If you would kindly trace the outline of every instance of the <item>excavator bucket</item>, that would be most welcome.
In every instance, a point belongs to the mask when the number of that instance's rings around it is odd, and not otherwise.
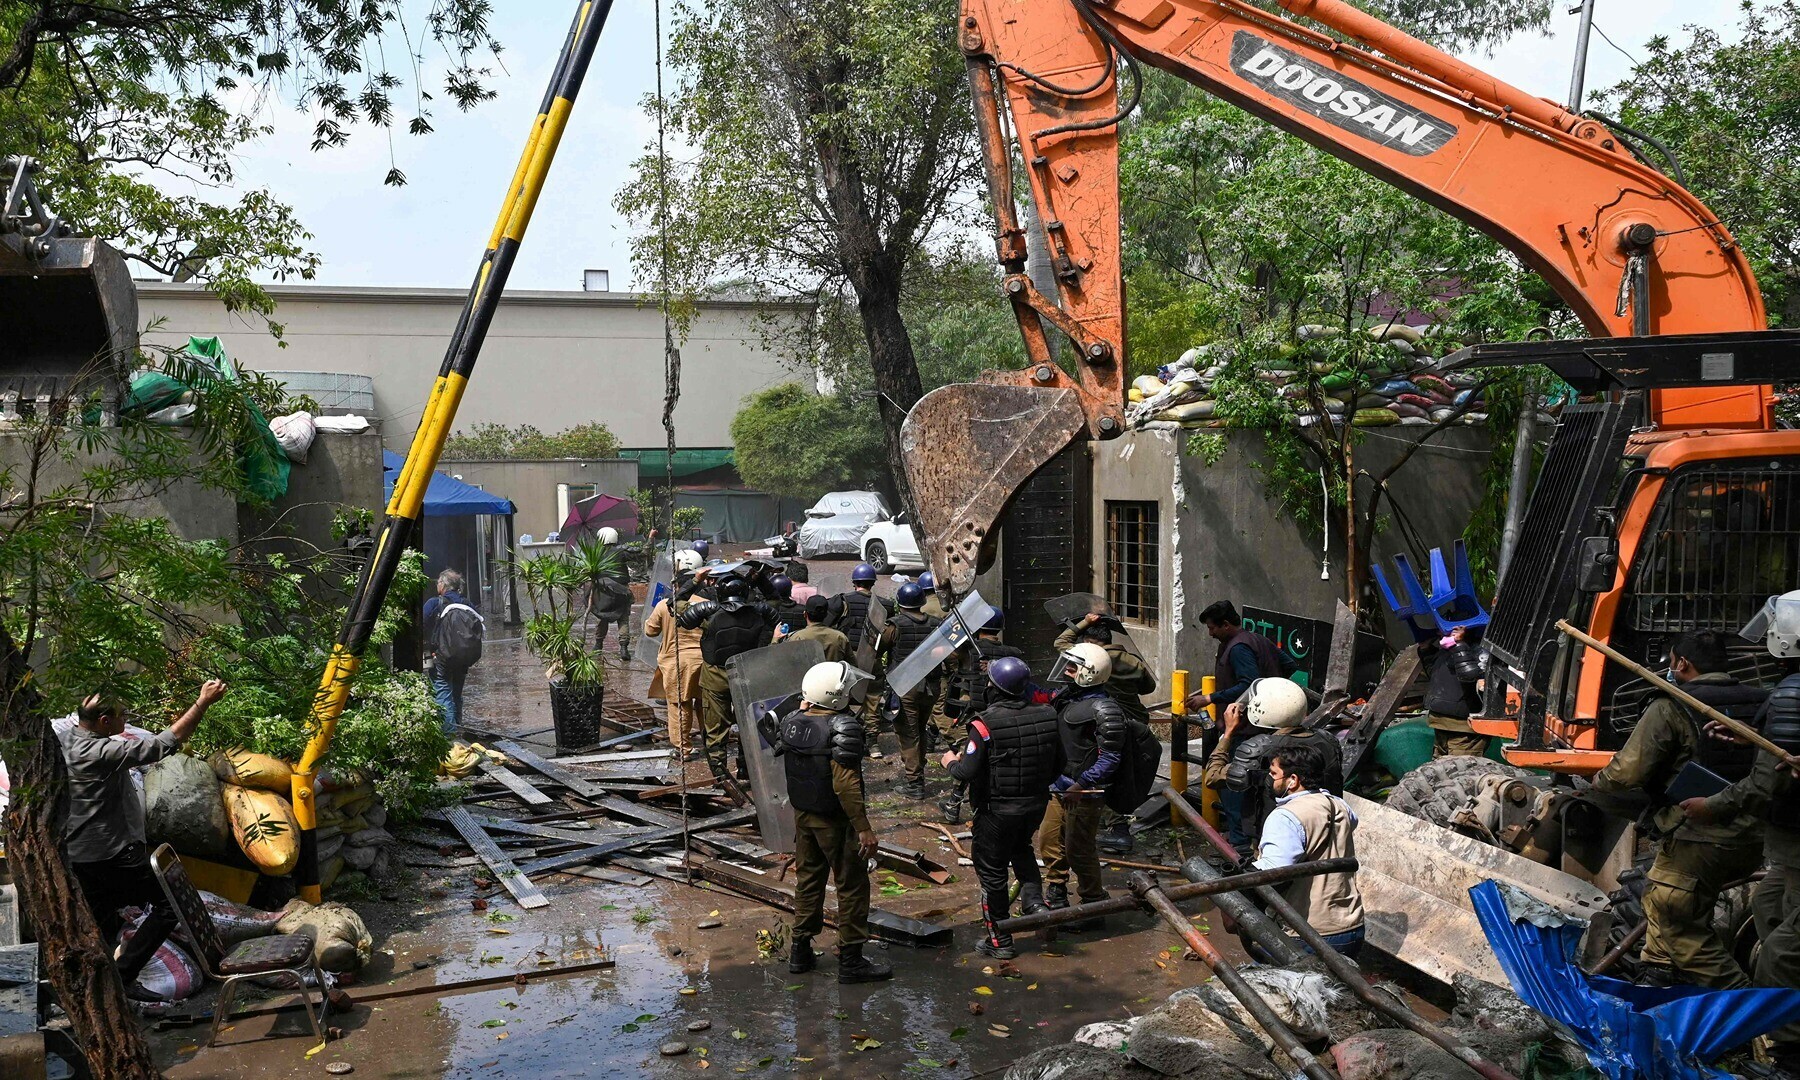
[[[129,371],[137,365],[137,294],[123,257],[100,239],[70,235],[68,226],[46,210],[30,178],[36,166],[27,159],[12,157],[0,162],[0,328],[5,327],[6,348],[0,355],[0,390],[6,397],[8,412],[34,400],[61,399],[77,391],[98,388],[109,401],[117,401]]]
[[[1022,483],[1087,428],[1087,418],[1075,389],[1046,389],[1001,383],[950,384],[928,393],[911,409],[901,430],[904,464],[918,511],[922,550],[938,581],[960,597],[972,590],[976,575],[992,560],[994,526]]]

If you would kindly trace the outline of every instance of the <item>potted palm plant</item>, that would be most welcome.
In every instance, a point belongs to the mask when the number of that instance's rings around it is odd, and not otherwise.
[[[606,674],[597,652],[589,647],[576,622],[585,609],[587,593],[597,575],[620,573],[622,563],[617,550],[590,538],[573,550],[545,554],[513,565],[513,574],[526,591],[533,613],[524,628],[523,641],[527,649],[545,664],[549,681],[556,743],[559,752],[591,745],[599,741]]]

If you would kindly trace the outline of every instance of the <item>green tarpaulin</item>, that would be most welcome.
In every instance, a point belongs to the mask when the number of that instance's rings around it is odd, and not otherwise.
[[[674,459],[674,477],[681,478],[735,464],[734,450],[727,449],[677,449]],[[666,450],[653,449],[649,450],[621,450],[619,457],[639,462],[641,486],[654,484],[667,475],[668,454]]]
[[[291,464],[272,431],[268,422],[256,405],[244,398],[246,431],[239,441],[237,463],[251,492],[260,499],[273,502],[287,493]],[[145,371],[134,374],[121,412],[127,415],[149,413],[173,404],[191,389],[189,385],[164,372]],[[240,377],[236,365],[228,356],[218,338],[191,337],[184,351],[199,370],[200,392],[205,393],[204,382],[239,383]]]

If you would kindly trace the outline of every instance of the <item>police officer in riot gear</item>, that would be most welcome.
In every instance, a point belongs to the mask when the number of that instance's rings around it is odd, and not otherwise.
[[[980,713],[969,720],[969,736],[963,748],[946,751],[941,763],[959,783],[968,785],[976,811],[972,834],[972,857],[982,890],[982,916],[985,934],[977,949],[986,956],[1005,960],[1016,956],[1011,935],[1000,933],[996,924],[1010,915],[1009,867],[1020,883],[1019,904],[1024,915],[1044,910],[1042,880],[1031,839],[1045,815],[1051,785],[1062,770],[1062,738],[1056,710],[1047,704],[1032,704],[1029,667],[1021,658],[1000,656],[987,665],[986,679],[993,692],[986,696]]]
[[[831,620],[829,625],[845,634],[853,652],[858,648],[870,604],[882,602],[872,594],[878,575],[869,563],[857,564],[851,573],[851,589],[830,599]]]
[[[1690,983],[1720,989],[1737,989],[1751,985],[1728,944],[1713,929],[1714,908],[1722,886],[1750,876],[1762,865],[1763,838],[1760,822],[1748,813],[1713,825],[1687,821],[1663,794],[1689,760],[1734,783],[1751,773],[1755,752],[1749,745],[1706,737],[1702,719],[1667,694],[1654,696],[1621,750],[1591,779],[1593,790],[1610,795],[1648,796],[1647,823],[1660,842],[1642,901],[1647,925],[1640,962],[1653,981]],[[1684,634],[1669,650],[1670,679],[1703,703],[1739,720],[1753,721],[1768,691],[1740,684],[1725,671],[1728,656],[1720,633],[1706,631]]]
[[[806,608],[792,600],[793,582],[787,575],[778,574],[770,577],[770,584],[774,597],[772,606],[777,628],[784,628],[783,634],[791,634],[804,629],[807,625]]]
[[[1763,853],[1769,864],[1767,874],[1752,894],[1751,903],[1760,945],[1751,975],[1753,986],[1800,989],[1800,782],[1779,758],[1758,750],[1749,776],[1708,797],[1686,799],[1680,806],[1687,820],[1709,826],[1752,814],[1763,821]],[[1739,635],[1751,640],[1763,639],[1772,656],[1790,660],[1800,657],[1800,590],[1774,597]],[[1790,754],[1800,753],[1800,674],[1789,674],[1770,692],[1762,711],[1762,735]],[[1768,1035],[1775,1064],[1790,1072],[1800,1068],[1800,1024],[1791,1024]],[[1707,734],[1725,736],[1717,725],[1708,725]]]
[[[958,652],[955,666],[945,665],[949,673],[942,709],[951,722],[960,723],[980,714],[997,694],[989,677],[992,662],[1004,657],[1023,658],[1023,651],[1004,642],[1001,637],[1005,623],[1003,610],[996,608],[988,622],[978,629],[968,648]],[[961,824],[963,820],[963,804],[968,785],[960,780],[949,795],[938,802],[945,824]],[[961,740],[946,730],[947,743],[954,746]]]
[[[1202,781],[1207,785],[1239,793],[1241,812],[1231,826],[1230,838],[1241,854],[1250,852],[1276,797],[1269,785],[1267,772],[1269,759],[1283,746],[1316,745],[1327,765],[1323,791],[1342,797],[1342,747],[1332,735],[1303,728],[1309,705],[1304,689],[1288,678],[1267,677],[1254,680],[1242,698],[1226,707],[1220,740],[1209,757]]]
[[[904,798],[923,799],[927,795],[924,781],[925,763],[933,708],[939,695],[940,677],[936,670],[900,698],[901,714],[896,723],[907,781],[899,789]],[[882,629],[879,650],[889,671],[909,657],[942,623],[922,613],[925,593],[915,582],[900,586],[896,598],[899,609]]]
[[[838,901],[838,982],[857,983],[891,979],[891,967],[864,957],[870,900],[867,860],[875,855],[879,843],[867,818],[861,766],[865,738],[860,720],[850,711],[851,690],[865,675],[843,662],[828,662],[813,666],[802,679],[802,707],[777,718],[772,713],[759,720],[759,728],[785,763],[786,784],[795,819],[795,898],[789,972],[800,975],[817,966],[812,941],[823,929],[827,879],[835,879]]]
[[[1122,635],[1125,627],[1118,618],[1108,613],[1090,613],[1065,628],[1052,643],[1060,652],[1081,641],[1097,644],[1106,650],[1113,666],[1106,688],[1128,716],[1147,724],[1150,713],[1143,703],[1142,696],[1154,693],[1158,685],[1154,674],[1143,661],[1115,639],[1115,634]],[[1109,813],[1113,823],[1102,834],[1098,842],[1101,849],[1111,854],[1129,854],[1134,848],[1128,817]]]
[[[1105,686],[1111,674],[1111,659],[1101,645],[1080,642],[1064,651],[1058,661],[1060,676],[1068,685],[1055,696],[1064,768],[1052,784],[1052,797],[1043,820],[1038,849],[1044,860],[1045,902],[1050,909],[1069,906],[1067,883],[1072,872],[1083,904],[1108,898],[1100,873],[1097,837],[1105,789],[1117,773],[1127,751],[1128,717]],[[1098,917],[1066,925],[1071,931],[1102,928],[1105,919]]]
[[[775,615],[767,604],[749,602],[746,582],[734,576],[717,583],[717,601],[705,600],[689,605],[676,616],[678,625],[685,629],[703,628],[701,647],[704,664],[700,679],[703,723],[708,764],[715,778],[729,776],[727,741],[734,717],[726,666],[731,657],[770,644]]]

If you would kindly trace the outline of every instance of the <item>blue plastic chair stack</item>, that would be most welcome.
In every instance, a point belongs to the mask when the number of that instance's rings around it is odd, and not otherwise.
[[[1486,626],[1491,618],[1477,596],[1464,540],[1458,539],[1453,544],[1454,578],[1447,565],[1441,548],[1433,548],[1429,553],[1431,588],[1428,594],[1405,554],[1394,556],[1396,575],[1406,594],[1404,601],[1399,598],[1379,563],[1372,567],[1385,602],[1392,612],[1405,623],[1417,642],[1436,640],[1459,626],[1478,629]]]

